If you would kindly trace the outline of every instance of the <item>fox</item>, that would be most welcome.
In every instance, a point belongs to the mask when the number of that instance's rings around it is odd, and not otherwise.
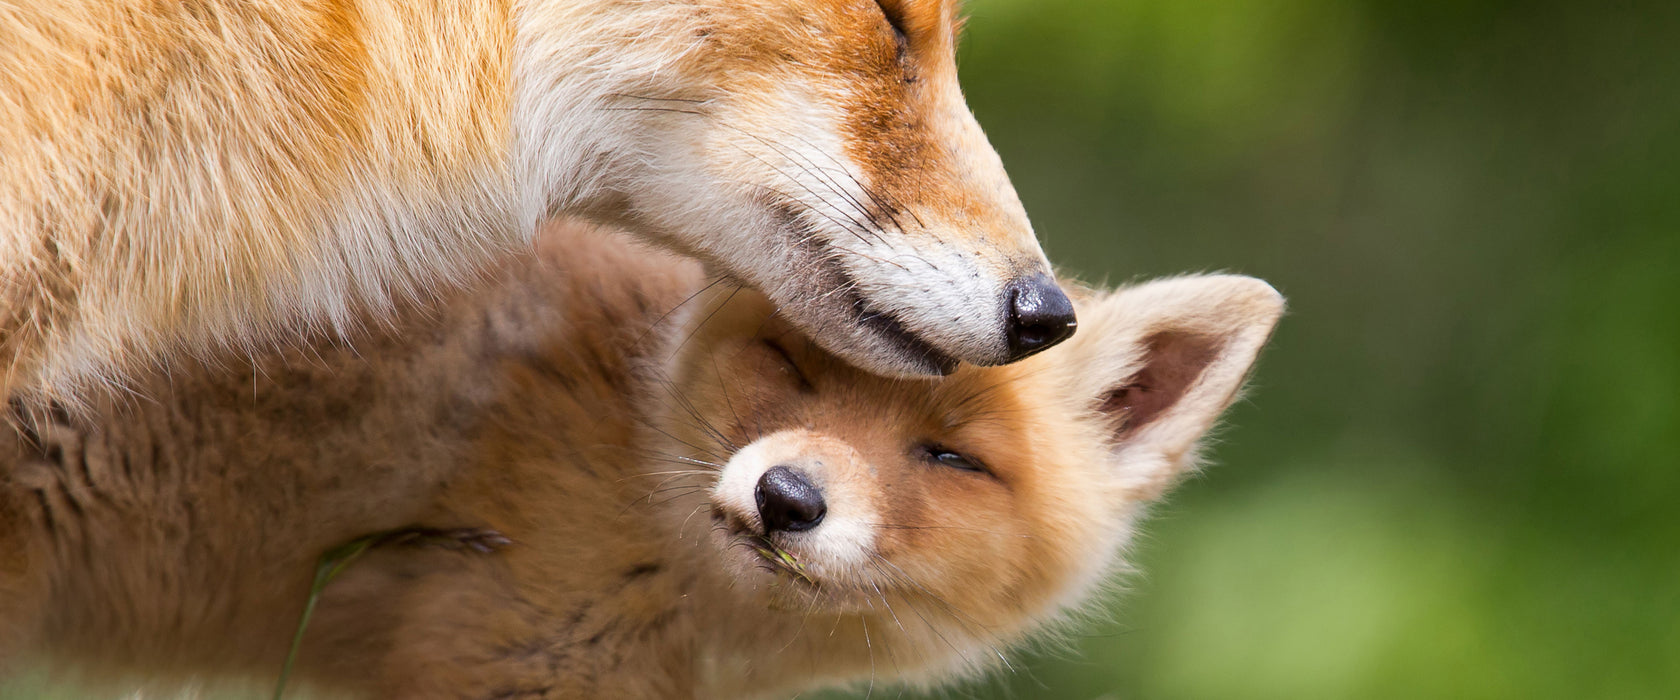
[[[1195,468],[1200,440],[1239,393],[1285,304],[1266,282],[1236,275],[1180,276],[1107,291],[1066,283],[1085,330],[1060,346],[1008,366],[966,366],[937,379],[878,376],[825,349],[766,296],[618,232],[566,221],[547,226],[531,251],[504,256],[493,279],[343,343],[326,343],[149,379],[147,400],[108,401],[90,414],[53,412],[0,443],[0,668],[68,667],[100,683],[271,680],[286,657],[322,553],[367,533],[431,533],[371,548],[323,589],[298,646],[296,678],[328,696],[380,698],[771,698],[824,687],[933,687],[998,669],[1021,644],[1059,629],[1124,567],[1123,549],[1149,506]]]
[[[37,396],[71,405],[94,389],[128,390],[125,376],[176,359],[240,349],[248,354],[304,336],[351,333],[409,299],[446,296],[512,247],[527,246],[542,221],[564,214],[606,223],[705,262],[762,292],[826,350],[879,373],[925,375],[1016,360],[1065,338],[1077,326],[1002,164],[964,102],[956,74],[957,0],[193,0],[32,0],[0,2],[0,285],[0,396]]]

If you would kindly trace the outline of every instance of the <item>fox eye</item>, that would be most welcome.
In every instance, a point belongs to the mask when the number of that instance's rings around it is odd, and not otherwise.
[[[903,18],[899,13],[899,8],[895,8],[890,3],[877,0],[877,6],[893,30],[902,47],[903,45],[908,43],[908,36],[903,23]]]
[[[984,473],[990,473],[982,464],[963,455],[940,447],[927,447],[926,450],[928,458],[945,466],[963,470]]]
[[[877,6],[893,31],[898,62],[905,71],[903,79],[907,83],[913,83],[918,80],[909,61],[910,41],[905,25],[901,7],[896,7],[894,3],[877,0]]]
[[[799,383],[801,391],[814,391],[814,386],[800,369],[786,349],[772,339],[764,339],[763,343],[781,359],[786,369],[795,376]]]

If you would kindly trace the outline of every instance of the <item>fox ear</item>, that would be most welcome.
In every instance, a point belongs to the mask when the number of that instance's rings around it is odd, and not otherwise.
[[[1075,350],[1072,381],[1092,409],[1113,432],[1113,458],[1132,492],[1142,499],[1158,498],[1190,465],[1196,444],[1237,396],[1244,380],[1284,309],[1284,298],[1264,281],[1248,277],[1220,275],[1172,278],[1120,290],[1087,301],[1079,311],[1082,326]]]

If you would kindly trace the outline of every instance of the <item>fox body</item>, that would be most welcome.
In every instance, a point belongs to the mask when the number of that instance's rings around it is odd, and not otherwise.
[[[1079,607],[1119,564],[1119,552],[1144,508],[1190,468],[1196,442],[1233,398],[1282,309],[1280,296],[1261,281],[1236,276],[1189,277],[1076,295],[1087,329],[1059,348],[1005,367],[966,367],[943,379],[890,379],[856,369],[797,331],[753,291],[706,283],[698,268],[568,224],[540,237],[537,257],[509,257],[499,277],[433,315],[412,315],[348,348],[299,349],[223,369],[205,368],[144,386],[155,400],[101,407],[92,417],[42,414],[0,451],[2,550],[0,660],[27,650],[114,674],[273,677],[287,648],[319,553],[358,535],[400,527],[493,528],[513,543],[492,554],[398,545],[375,548],[328,587],[302,645],[300,674],[320,686],[389,698],[622,697],[760,697],[829,685],[891,682],[930,685],[990,668],[1013,646]]]
[[[368,314],[465,278],[507,248],[526,244],[540,221],[560,212],[613,222],[665,247],[698,257],[768,295],[792,321],[829,350],[878,372],[916,375],[948,371],[960,360],[989,366],[1017,358],[1071,333],[1071,318],[1001,164],[965,106],[955,77],[953,0],[477,0],[466,2],[387,0],[194,1],[0,0],[0,361],[0,395],[35,394],[72,400],[163,359],[232,347],[254,352],[300,330],[348,331]]]

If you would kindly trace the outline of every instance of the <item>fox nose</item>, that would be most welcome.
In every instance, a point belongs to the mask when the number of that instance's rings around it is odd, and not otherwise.
[[[1048,348],[1072,336],[1077,328],[1075,313],[1070,300],[1049,275],[1042,273],[1014,280],[1006,288],[1006,299],[1009,323],[1008,331],[1009,361],[1013,362]]]
[[[765,472],[758,481],[755,491],[755,497],[760,515],[767,533],[777,531],[799,532],[816,527],[826,515],[826,504],[820,491],[802,473],[787,466],[775,466]]]

